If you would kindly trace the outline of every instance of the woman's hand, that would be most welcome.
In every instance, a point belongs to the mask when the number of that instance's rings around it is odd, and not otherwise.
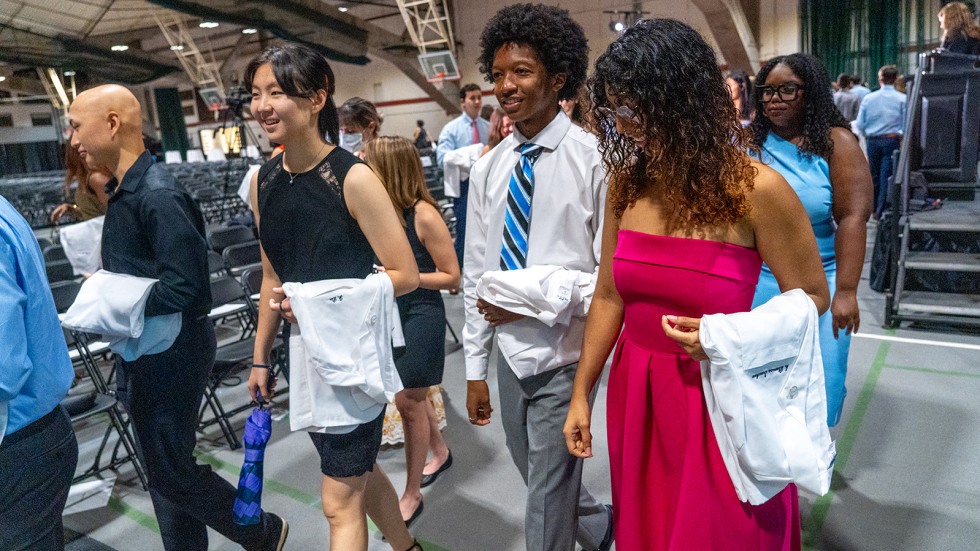
[[[690,318],[670,315],[662,316],[662,326],[665,334],[679,344],[694,360],[701,361],[707,360],[708,358],[699,340],[699,333],[701,318]]]
[[[52,212],[50,216],[50,220],[52,223],[56,223],[64,216],[75,209],[75,205],[64,203],[57,206]]]
[[[250,400],[262,402],[270,402],[274,394],[274,390],[277,382],[277,377],[271,375],[271,369],[263,367],[252,367],[248,380],[249,396]],[[258,397],[261,396],[261,401]]]
[[[592,458],[592,437],[590,428],[591,418],[591,409],[587,399],[573,397],[570,403],[565,425],[563,431],[567,448],[570,454],[579,458]]]
[[[278,302],[273,298],[270,299],[270,307],[273,311],[278,312],[283,319],[292,324],[296,324],[297,321],[290,305],[290,300],[288,297]],[[273,292],[282,295],[283,291],[281,287],[273,288]]]
[[[855,291],[838,289],[833,296],[831,304],[831,311],[833,323],[833,330],[834,338],[838,339],[838,330],[843,329],[846,335],[857,332],[860,324],[860,314]]]

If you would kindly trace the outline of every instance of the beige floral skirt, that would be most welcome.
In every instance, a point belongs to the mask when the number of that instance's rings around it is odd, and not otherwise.
[[[382,446],[400,446],[404,444],[404,435],[401,416],[393,402],[389,402],[385,415],[383,427],[382,442]],[[445,408],[441,385],[435,385],[428,388],[428,399],[433,405],[440,430],[443,430],[447,426]]]

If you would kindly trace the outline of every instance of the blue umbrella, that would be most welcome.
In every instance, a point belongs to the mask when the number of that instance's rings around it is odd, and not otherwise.
[[[264,403],[260,403],[253,411],[246,422],[243,439],[245,448],[245,456],[243,466],[240,473],[240,477],[233,509],[235,523],[242,526],[257,524],[261,521],[261,498],[264,455],[265,447],[272,433],[270,410],[264,408]]]

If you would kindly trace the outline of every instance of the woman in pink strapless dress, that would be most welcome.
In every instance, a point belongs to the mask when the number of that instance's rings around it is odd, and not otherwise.
[[[783,290],[803,288],[822,312],[829,306],[829,294],[812,229],[799,199],[777,172],[750,160],[744,150],[747,143],[710,46],[692,28],[675,20],[644,20],[626,30],[597,61],[591,89],[595,112],[611,131],[599,139],[610,181],[599,273],[565,431],[570,454],[591,457],[590,394],[614,345],[616,349],[609,377],[607,421],[616,544],[619,551],[797,551],[802,546],[797,490],[792,484],[760,507],[740,502],[719,451],[706,408],[698,360],[706,358],[697,337],[701,315],[749,311],[763,260],[772,267]]]

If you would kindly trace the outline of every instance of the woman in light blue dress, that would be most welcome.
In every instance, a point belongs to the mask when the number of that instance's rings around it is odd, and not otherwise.
[[[821,317],[819,328],[828,404],[828,426],[835,426],[839,421],[846,392],[845,382],[851,333],[858,330],[860,322],[856,293],[863,265],[866,245],[866,223],[871,213],[872,189],[869,166],[847,121],[834,106],[829,77],[818,59],[801,54],[773,58],[759,72],[756,79],[755,118],[750,126],[753,143],[760,147],[759,158],[781,174],[795,190],[806,210],[813,229],[832,296],[831,309]],[[781,292],[772,273],[764,264],[752,307],[764,303]]]

